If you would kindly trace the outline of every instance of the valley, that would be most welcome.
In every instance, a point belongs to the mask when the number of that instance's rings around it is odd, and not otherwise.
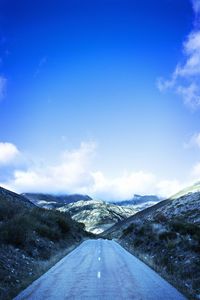
[[[200,0],[148,0],[144,1],[120,0],[1,0],[0,5],[0,224],[0,300],[200,300]]]
[[[101,244],[105,246],[104,259],[109,261],[108,254],[113,248],[113,255],[118,250],[118,246],[102,240],[114,240],[131,253],[153,269],[174,286],[189,299],[199,299],[200,291],[200,262],[199,258],[200,246],[200,193],[198,182],[195,186],[189,187],[171,198],[164,200],[151,196],[144,197],[137,195],[132,199],[115,203],[92,199],[87,195],[71,195],[25,194],[19,195],[0,187],[0,262],[1,266],[0,277],[0,299],[9,300],[50,268],[64,256],[68,262],[68,253],[87,240],[94,248]],[[159,292],[155,296],[152,289],[150,298],[138,287],[141,294],[141,299],[159,299]],[[108,285],[103,295],[111,295],[113,290]],[[127,270],[128,265],[121,275],[121,282],[127,272],[133,272]],[[134,278],[128,280],[131,292],[131,282],[137,280],[137,273]],[[113,267],[117,268],[118,263],[123,264],[117,257]],[[81,273],[80,269],[73,280],[76,281]],[[122,288],[118,295],[126,295]],[[113,266],[104,265],[105,270]],[[103,293],[97,281],[96,286]],[[98,291],[88,291],[88,294]],[[177,299],[172,295],[170,299]],[[132,300],[133,295],[127,297]],[[109,281],[107,276],[104,281]],[[141,271],[141,275],[147,271]]]
[[[133,215],[139,211],[143,210],[161,201],[162,200],[155,196],[143,196],[135,195],[133,199],[121,201],[112,202],[108,202],[100,200],[94,199],[87,195],[55,195],[31,193],[25,193],[21,195],[26,198],[35,205],[42,208],[57,210],[61,212],[67,213],[76,221],[85,225],[85,230],[92,233],[97,234],[101,233],[106,230],[110,228],[114,225],[120,221],[124,220]]]

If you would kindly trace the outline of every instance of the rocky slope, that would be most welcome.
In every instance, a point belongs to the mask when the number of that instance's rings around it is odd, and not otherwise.
[[[69,215],[53,210],[47,210],[37,207],[24,197],[4,189],[0,187],[0,298],[5,300],[10,299],[18,293],[23,288],[29,284],[69,251],[68,249],[79,243],[85,238],[89,235],[83,230],[83,226],[71,219]]]
[[[37,206],[49,209],[56,208],[58,208],[64,205],[82,200],[87,201],[92,200],[92,198],[87,195],[76,194],[68,195],[57,195],[38,193],[25,193],[21,195],[28,199],[34,204]]]
[[[80,201],[66,205],[58,209],[60,211],[69,213],[73,219],[84,224],[85,224],[85,229],[88,231],[96,234],[104,231],[111,227],[118,222],[127,218],[135,213],[137,211],[133,208],[125,207],[107,203],[103,201],[97,200],[91,200],[89,201]]]
[[[200,299],[200,259],[199,255],[200,251],[200,192],[191,193],[191,189],[189,188],[184,191],[181,192],[182,197],[175,197],[161,202],[152,207],[138,213],[108,230],[104,233],[104,237],[117,239],[120,243],[130,251],[143,260],[184,293],[190,299]]]

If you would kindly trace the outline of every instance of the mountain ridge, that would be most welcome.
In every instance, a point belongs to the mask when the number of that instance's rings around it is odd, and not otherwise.
[[[24,194],[20,194],[36,205],[40,207],[47,208],[51,208],[60,207],[64,205],[82,200],[89,201],[93,199],[91,197],[87,195],[77,194],[65,194],[61,195],[45,193],[22,193]]]
[[[164,199],[155,195],[144,195],[134,194],[133,198],[126,200],[115,201],[111,201],[111,203],[122,206],[138,205],[142,205],[146,203],[148,205],[153,205],[163,200]]]

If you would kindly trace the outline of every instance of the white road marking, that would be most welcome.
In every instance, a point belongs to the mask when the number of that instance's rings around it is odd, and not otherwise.
[[[97,274],[97,278],[100,279],[101,278],[101,274],[100,270]]]
[[[101,259],[101,257],[98,257],[99,262]]]

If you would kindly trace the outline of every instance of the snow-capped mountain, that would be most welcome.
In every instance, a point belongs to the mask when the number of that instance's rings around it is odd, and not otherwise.
[[[100,233],[107,229],[111,227],[118,222],[127,218],[132,215],[136,212],[133,208],[118,206],[114,204],[110,204],[100,200],[91,200],[89,201],[80,201],[66,205],[62,207],[58,208],[58,210],[64,212],[68,212],[74,220],[85,224],[85,229],[90,232],[95,233]]]

